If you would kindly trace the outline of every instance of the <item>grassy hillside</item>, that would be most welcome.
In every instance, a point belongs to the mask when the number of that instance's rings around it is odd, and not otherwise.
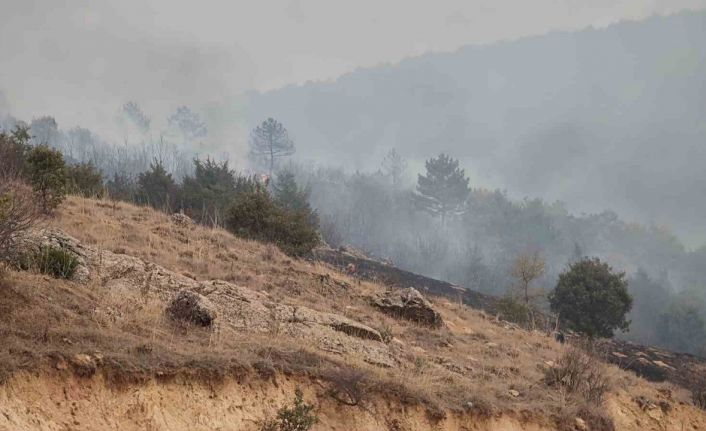
[[[613,366],[601,365],[610,388],[602,407],[545,383],[546,368],[557,366],[567,348],[541,332],[530,332],[448,300],[431,300],[445,322],[439,330],[385,315],[371,305],[370,298],[390,287],[351,278],[323,264],[289,258],[270,245],[238,239],[223,231],[180,222],[152,209],[121,203],[72,197],[60,207],[59,216],[35,236],[43,241],[49,239],[80,256],[80,268],[73,280],[61,280],[33,272],[9,270],[4,276],[0,293],[1,376],[0,397],[0,429],[56,428],[95,429],[118,426],[122,429],[259,429],[259,423],[293,397],[294,386],[304,387],[306,398],[315,404],[321,420],[315,430],[334,429],[574,429],[576,417],[583,418],[596,429],[609,417],[618,429],[673,429],[682,423],[706,428],[706,416],[691,406],[688,392],[675,386],[650,384]],[[212,302],[218,314],[211,329],[177,323],[166,317],[165,308],[177,291],[186,288],[198,291]],[[353,327],[386,335],[380,341],[346,329]],[[642,411],[643,397],[655,407]],[[659,409],[657,401],[664,401],[670,408]]]

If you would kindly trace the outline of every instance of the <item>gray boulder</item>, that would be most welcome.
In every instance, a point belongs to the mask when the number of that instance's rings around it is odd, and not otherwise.
[[[211,326],[217,315],[214,308],[213,304],[204,296],[194,292],[186,290],[181,290],[171,301],[166,310],[167,315],[173,320],[186,322],[205,327]]]
[[[409,288],[386,292],[373,299],[373,305],[385,313],[398,318],[402,318],[435,328],[439,328],[444,324],[441,315],[433,308],[431,303],[417,290],[411,287]]]

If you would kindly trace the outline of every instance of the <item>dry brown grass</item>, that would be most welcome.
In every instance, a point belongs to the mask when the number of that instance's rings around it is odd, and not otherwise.
[[[558,388],[570,395],[579,397],[589,403],[600,405],[603,401],[606,395],[611,389],[612,383],[607,371],[607,367],[600,359],[595,352],[572,346],[561,356],[555,365],[546,368],[544,381],[550,386]]]
[[[118,253],[133,255],[196,279],[222,279],[269,293],[273,300],[341,314],[375,328],[385,328],[388,345],[400,362],[397,367],[385,369],[319,351],[282,336],[275,326],[265,335],[230,332],[216,324],[212,330],[185,326],[178,327],[163,317],[164,303],[135,291],[108,290],[98,285],[83,285],[29,273],[10,272],[0,292],[0,339],[7,340],[0,350],[0,376],[21,369],[34,369],[43,363],[53,366],[57,355],[68,358],[78,353],[99,352],[112,381],[150,376],[164,378],[190,372],[214,380],[226,373],[270,379],[278,373],[312,376],[326,382],[326,389],[345,403],[364,406],[369,393],[404,402],[426,405],[434,418],[448,411],[463,411],[487,416],[506,411],[542,412],[558,418],[581,411],[579,405],[543,382],[547,362],[559,359],[566,349],[544,333],[513,329],[459,303],[431,298],[447,325],[443,329],[433,330],[386,316],[369,305],[369,297],[387,288],[381,285],[354,280],[325,265],[287,257],[274,247],[237,238],[223,230],[194,226],[177,226],[164,214],[151,209],[118,202],[70,197],[58,212],[55,225],[83,242]],[[611,367],[625,388],[643,388],[639,380]]]

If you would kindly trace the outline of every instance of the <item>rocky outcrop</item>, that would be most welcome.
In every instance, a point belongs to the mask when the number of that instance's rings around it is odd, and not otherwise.
[[[223,336],[237,336],[245,332],[279,335],[305,340],[307,344],[330,353],[357,357],[366,362],[383,367],[393,367],[398,363],[377,331],[361,323],[337,314],[320,312],[307,307],[288,305],[273,301],[267,294],[221,280],[198,281],[141,259],[88,246],[56,229],[31,231],[23,241],[32,246],[52,244],[67,248],[79,257],[79,266],[73,280],[79,282],[92,282],[106,289],[137,292],[146,297],[158,298],[168,304],[173,304],[175,299],[187,292],[198,295],[197,304],[207,305],[208,313],[212,313],[211,325]],[[198,323],[208,321],[194,308],[187,306],[185,316],[189,316],[189,308]]]
[[[373,305],[385,313],[395,317],[402,318],[421,324],[435,328],[439,328],[444,324],[441,315],[435,310],[430,302],[425,298],[415,288],[406,288],[384,293],[373,299]]]
[[[87,282],[89,279],[89,270],[87,266],[87,253],[91,254],[91,249],[84,247],[79,241],[57,229],[42,229],[25,232],[23,236],[18,239],[14,246],[16,256],[29,255],[33,255],[40,251],[43,247],[49,246],[55,248],[59,248],[71,253],[77,260],[78,264],[70,279],[80,282]]]
[[[208,299],[201,295],[190,291],[185,290],[179,292],[170,303],[166,310],[167,315],[173,320],[186,322],[205,327],[210,327],[216,317],[216,313],[213,306]]]
[[[172,222],[178,226],[185,227],[195,225],[195,223],[191,218],[186,215],[182,213],[175,213],[170,216]]]

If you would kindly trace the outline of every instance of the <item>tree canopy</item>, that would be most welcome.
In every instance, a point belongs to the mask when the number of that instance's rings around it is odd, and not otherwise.
[[[628,330],[630,322],[625,318],[632,306],[632,298],[628,291],[624,273],[615,273],[610,266],[596,258],[585,258],[570,265],[568,270],[559,275],[557,286],[549,297],[550,304],[552,311],[558,313],[561,320],[567,324],[570,329],[583,333],[591,337],[612,337],[615,329]]]
[[[418,175],[417,193],[415,195],[415,200],[420,208],[435,216],[439,216],[443,222],[451,215],[459,214],[464,207],[470,193],[469,182],[465,175],[465,171],[459,167],[459,162],[449,156],[442,153],[436,158],[431,158],[425,162],[426,175]]]
[[[251,132],[250,143],[250,154],[253,158],[264,161],[268,164],[270,176],[272,173],[277,159],[289,156],[295,153],[294,143],[290,138],[287,129],[279,122],[272,118],[268,118]]]

